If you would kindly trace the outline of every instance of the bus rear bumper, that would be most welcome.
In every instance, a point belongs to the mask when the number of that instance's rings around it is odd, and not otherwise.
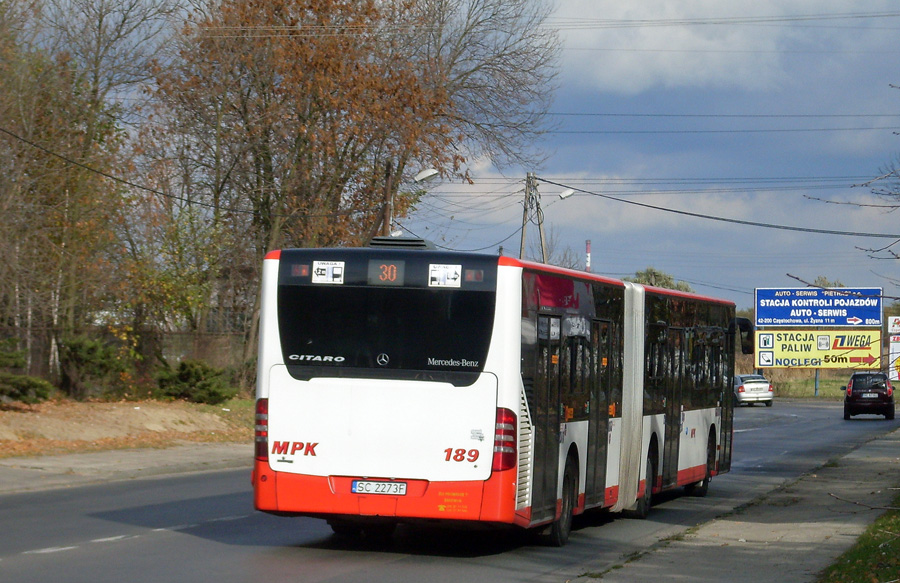
[[[405,482],[406,495],[374,494],[359,494],[351,492],[351,483],[358,478],[343,476],[314,476],[273,471],[265,461],[257,460],[253,468],[254,505],[257,510],[280,515],[315,516],[321,517],[338,516],[364,516],[403,519],[430,519],[472,521],[513,524],[516,518],[515,508],[517,476],[515,469],[493,473],[487,481],[433,482],[422,480],[390,480]],[[373,477],[366,480],[379,481]]]

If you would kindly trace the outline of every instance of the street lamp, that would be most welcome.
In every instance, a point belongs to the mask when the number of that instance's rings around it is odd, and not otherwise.
[[[440,173],[435,168],[430,168],[421,171],[412,179],[417,184],[426,182],[432,179]]]
[[[384,209],[381,230],[382,236],[395,236],[391,230],[393,226],[394,194],[392,169],[389,164],[386,168],[385,195]],[[417,184],[421,184],[429,181],[439,174],[439,171],[433,168],[429,168],[421,171],[413,177],[413,182]]]

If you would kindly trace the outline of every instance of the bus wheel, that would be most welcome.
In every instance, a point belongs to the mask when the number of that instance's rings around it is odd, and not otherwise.
[[[652,487],[654,478],[656,474],[655,467],[655,455],[652,448],[647,459],[645,474],[645,488],[643,496],[637,502],[637,504],[633,510],[627,511],[627,516],[631,518],[642,519],[646,519],[649,514],[652,501]]]
[[[331,528],[335,535],[348,538],[360,538],[362,535],[362,528],[358,523],[337,519],[331,519],[326,522]]]
[[[571,532],[577,493],[577,471],[574,464],[570,461],[567,461],[564,473],[563,480],[561,514],[551,525],[548,539],[551,546],[558,547],[564,546],[568,541]]]
[[[386,545],[390,543],[397,526],[397,522],[385,522],[381,523],[370,524],[363,526],[362,533],[364,541],[373,545]]]
[[[685,486],[685,490],[687,494],[696,497],[705,497],[708,492],[713,469],[715,466],[715,460],[716,454],[715,447],[715,437],[711,434],[708,439],[707,458],[704,478],[701,481]]]

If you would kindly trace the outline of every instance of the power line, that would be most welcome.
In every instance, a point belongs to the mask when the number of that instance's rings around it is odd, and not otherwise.
[[[230,213],[257,215],[256,211],[234,207],[222,207],[176,195],[138,184],[90,166],[70,158],[25,138],[0,126],[0,132],[32,147],[87,171],[132,188],[191,205],[218,210],[223,212]],[[348,210],[322,214],[303,214],[307,218],[328,218],[370,212],[374,209],[359,209],[355,210]],[[294,216],[273,213],[271,217],[290,218]]]
[[[875,238],[886,238],[900,240],[900,234],[865,233],[790,226],[737,219],[704,214],[658,206],[625,199],[618,198],[603,194],[573,187],[565,184],[537,177],[539,181],[562,188],[570,188],[578,192],[644,208],[703,219],[742,225],[781,230],[842,236],[868,237]]]
[[[808,133],[854,131],[874,131],[887,130],[896,131],[900,130],[900,126],[881,126],[879,127],[850,127],[828,128],[785,128],[702,130],[693,129],[683,130],[547,130],[547,134],[570,135],[587,135],[596,134],[619,135],[666,134],[740,134],[763,133]]]
[[[892,11],[888,12],[861,12],[812,14],[804,15],[723,17],[642,19],[549,19],[553,22],[561,21],[555,26],[561,30],[585,30],[629,28],[665,27],[682,26],[765,25],[823,21],[880,19],[900,17],[900,12]]]
[[[745,113],[731,114],[665,113],[628,113],[606,112],[547,112],[549,116],[572,117],[602,117],[625,118],[738,118],[743,119],[747,118],[756,119],[795,119],[818,118],[867,118],[900,117],[900,113],[888,113],[878,114],[874,113],[858,114],[758,114]]]

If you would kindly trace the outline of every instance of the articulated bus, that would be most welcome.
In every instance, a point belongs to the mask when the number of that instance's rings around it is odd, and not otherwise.
[[[385,243],[364,248],[294,249],[270,252],[263,265],[253,488],[256,509],[279,515],[325,518],[336,533],[388,537],[399,522],[439,520],[544,529],[551,545],[566,544],[574,516],[594,508],[646,517],[653,494],[681,486],[694,495],[706,495],[711,477],[729,470],[731,464],[735,320],[733,303],[506,257],[418,248],[395,248]]]

